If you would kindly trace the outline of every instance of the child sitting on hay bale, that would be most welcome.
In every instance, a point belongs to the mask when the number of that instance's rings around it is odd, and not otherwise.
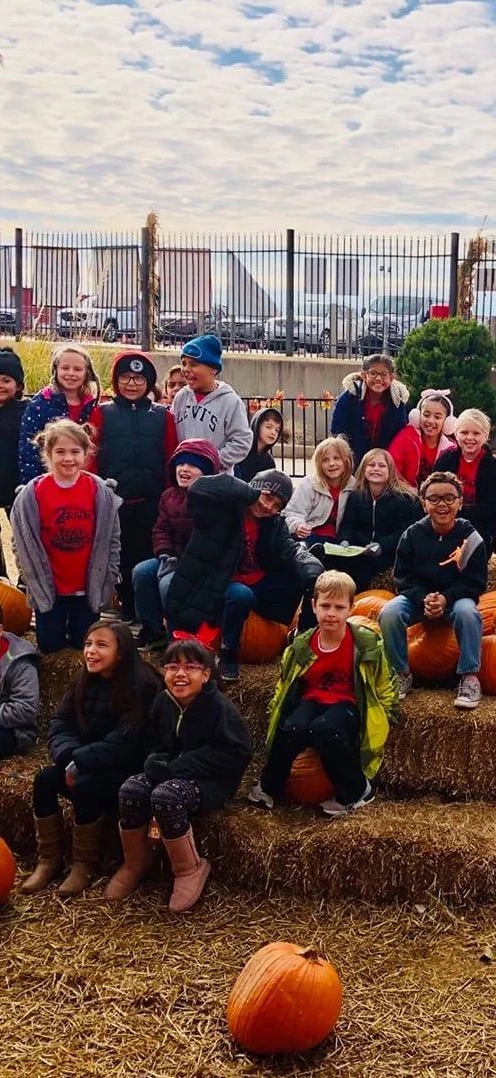
[[[274,799],[284,796],[285,785],[296,757],[308,747],[315,749],[335,791],[335,798],[322,802],[321,806],[326,817],[341,817],[372,802],[374,795],[370,783],[380,766],[389,729],[389,719],[396,697],[396,686],[385,655],[379,629],[350,616],[356,588],[353,579],[345,573],[329,569],[317,578],[312,602],[318,629],[312,628],[297,636],[284,653],[280,678],[269,708],[269,726],[267,738],[268,759],[260,778],[249,794],[249,801],[272,808]]]
[[[3,759],[19,753],[25,753],[34,745],[38,731],[37,720],[39,701],[38,661],[35,649],[29,642],[3,629],[3,611],[0,605],[0,758]]]
[[[460,480],[452,472],[435,472],[421,485],[420,496],[426,516],[406,529],[399,542],[394,569],[394,580],[398,595],[385,604],[379,618],[387,655],[400,680],[400,699],[404,699],[412,687],[413,678],[408,665],[406,629],[425,620],[439,623],[443,619],[453,626],[460,649],[457,670],[460,680],[455,702],[456,707],[471,709],[476,707],[481,697],[481,686],[477,675],[480,668],[482,640],[482,618],[476,604],[487,585],[487,561],[483,538],[467,519],[456,518],[462,507],[463,491]]]
[[[24,893],[33,894],[43,889],[61,872],[63,863],[63,817],[59,804],[59,797],[67,798],[73,805],[74,817],[71,872],[57,891],[63,897],[79,895],[89,884],[98,864],[105,812],[116,810],[119,787],[144,757],[144,726],[161,685],[159,674],[141,659],[129,628],[120,622],[97,622],[89,628],[84,643],[84,665],[75,678],[56,713],[48,729],[48,744],[53,764],[40,770],[35,777],[33,789],[34,814],[39,856],[37,867],[21,888]]]
[[[496,535],[496,461],[488,444],[491,427],[491,422],[488,416],[477,408],[470,408],[463,411],[456,420],[455,428],[456,446],[443,452],[436,463],[439,470],[454,472],[462,483],[463,491],[463,502],[460,515],[471,522],[482,536],[486,546],[487,557],[490,558],[494,550]]]
[[[181,912],[191,908],[198,900],[210,871],[210,864],[199,855],[194,840],[191,821],[198,813],[220,808],[233,796],[251,757],[250,734],[232,702],[221,694],[217,685],[214,655],[194,639],[171,644],[165,655],[164,669],[166,689],[155,702],[152,713],[152,751],[145,761],[143,774],[134,775],[125,782],[119,793],[121,839],[124,853],[124,864],[109,882],[105,894],[110,899],[125,898],[133,892],[151,865],[152,856],[147,836],[150,819],[155,816],[174,876],[174,885],[169,907],[174,912]]]

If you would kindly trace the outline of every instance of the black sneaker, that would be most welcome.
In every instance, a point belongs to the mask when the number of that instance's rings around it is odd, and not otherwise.
[[[166,649],[168,642],[168,638],[165,631],[159,632],[143,626],[135,638],[135,642],[138,649],[155,650]]]
[[[219,673],[225,682],[233,682],[239,680],[239,666],[237,660],[236,651],[221,648],[219,655],[218,668]]]

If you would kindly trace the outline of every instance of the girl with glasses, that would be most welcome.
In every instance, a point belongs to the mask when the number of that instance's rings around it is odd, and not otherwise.
[[[367,451],[373,448],[388,449],[393,439],[407,423],[406,403],[410,392],[395,376],[394,363],[388,355],[376,354],[364,358],[361,372],[347,375],[343,380],[343,390],[336,403],[331,422],[331,434],[336,435],[345,434],[352,448],[355,469]]]

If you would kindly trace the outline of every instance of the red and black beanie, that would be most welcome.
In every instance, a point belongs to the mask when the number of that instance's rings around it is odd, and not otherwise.
[[[146,353],[137,350],[135,351],[126,351],[118,353],[114,359],[112,369],[112,385],[115,393],[118,394],[118,376],[125,374],[131,374],[140,375],[146,378],[147,387],[146,391],[149,392],[155,387],[157,379],[157,374],[155,366]]]

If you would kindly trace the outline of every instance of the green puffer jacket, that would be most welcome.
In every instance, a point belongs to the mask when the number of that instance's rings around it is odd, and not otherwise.
[[[389,730],[389,721],[398,702],[397,680],[386,659],[382,637],[379,630],[360,617],[349,617],[348,622],[354,638],[354,675],[357,704],[362,717],[361,736],[361,760],[362,770],[368,779],[373,779],[380,767]],[[310,640],[316,629],[312,628],[296,637],[292,645],[285,650],[282,660],[281,674],[268,710],[269,720],[266,748],[270,750],[279,722],[293,711],[301,696],[301,677],[317,658],[310,646]]]

